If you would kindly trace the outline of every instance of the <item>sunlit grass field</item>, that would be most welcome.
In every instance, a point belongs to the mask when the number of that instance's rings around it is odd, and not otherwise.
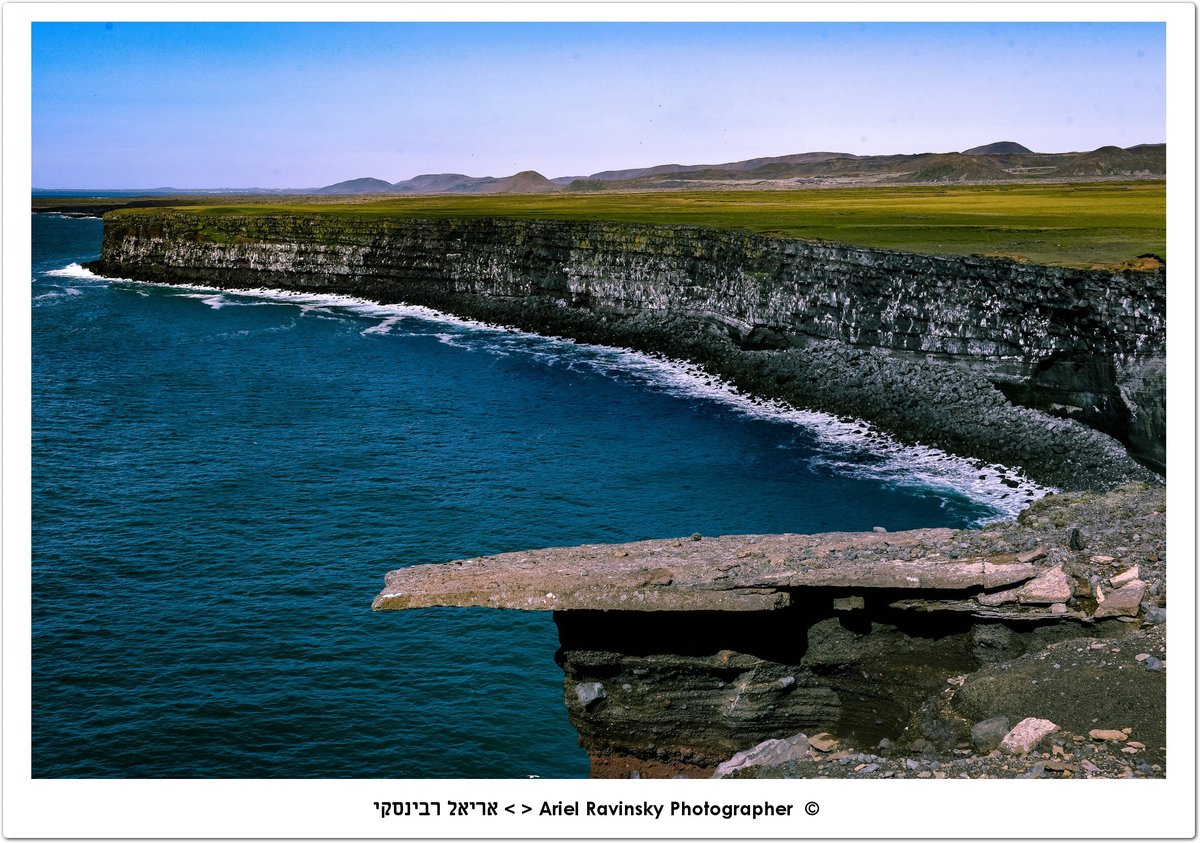
[[[235,204],[191,205],[196,211],[212,215],[302,213],[400,217],[495,217],[609,221],[704,226],[777,236],[835,241],[863,246],[939,254],[1007,256],[1036,263],[1081,266],[1120,266],[1148,252],[1165,258],[1165,181],[1108,183],[888,187],[760,191],[653,192],[643,193],[393,197],[375,201],[370,199],[305,201],[239,200]]]

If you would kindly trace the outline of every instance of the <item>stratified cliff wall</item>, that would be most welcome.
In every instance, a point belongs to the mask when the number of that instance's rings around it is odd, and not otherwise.
[[[1010,402],[1080,421],[1121,441],[1140,462],[1162,471],[1165,464],[1165,273],[1113,272],[1030,265],[1001,259],[923,255],[686,227],[491,218],[412,219],[324,214],[222,215],[169,211],[123,212],[107,215],[102,256],[92,267],[103,274],[163,282],[345,293],[381,301],[423,304],[463,316],[689,358],[747,389],[809,407],[866,418],[891,434],[995,462],[1023,465],[1037,478],[1058,486],[1109,485],[1140,476],[1123,455],[1076,425],[1022,412]]]

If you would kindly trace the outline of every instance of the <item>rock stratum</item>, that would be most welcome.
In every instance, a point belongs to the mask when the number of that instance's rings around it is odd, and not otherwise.
[[[1033,480],[1062,489],[1108,488],[1165,471],[1165,271],[1088,270],[1034,265],[996,258],[934,256],[687,227],[494,218],[404,219],[313,213],[272,215],[130,210],[107,215],[101,258],[89,267],[107,276],[233,288],[274,288],[355,295],[381,302],[424,305],[456,315],[584,341],[627,347],[695,362],[749,393],[860,420],[907,443],[919,442],[987,462],[1021,467]]]
[[[974,531],[931,529],[900,533],[695,537],[614,545],[535,550],[392,571],[374,605],[379,610],[451,605],[551,611],[558,627],[566,706],[597,776],[710,775],[721,762],[764,741],[788,739],[784,774],[823,775],[822,746],[901,747],[951,758],[980,749],[975,733],[995,733],[999,722],[1051,721],[1081,740],[1096,725],[1133,728],[1148,756],[1137,775],[1158,774],[1165,763],[1165,640],[1165,271],[1086,271],[989,258],[932,256],[684,227],[505,219],[399,219],[315,213],[247,214],[151,209],[107,214],[101,258],[88,266],[106,276],[224,288],[274,288],[416,304],[487,322],[690,360],[752,395],[859,419],[895,438],[1018,469],[1036,481],[1065,491],[1031,505],[1017,520]],[[904,776],[911,758],[896,767],[880,756],[860,767]],[[1021,738],[1022,759],[1048,748],[1057,731],[1032,741]],[[1145,648],[1130,665],[1093,655]]]

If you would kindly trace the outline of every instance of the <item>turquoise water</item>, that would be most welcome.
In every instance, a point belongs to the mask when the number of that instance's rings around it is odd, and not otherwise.
[[[556,632],[549,614],[463,609],[373,613],[368,606],[390,568],[525,548],[681,535],[969,525],[1013,509],[1021,495],[989,471],[933,453],[895,448],[863,436],[857,426],[753,403],[686,369],[639,355],[473,325],[416,310],[339,299],[187,289],[100,279],[77,267],[99,254],[101,221],[34,215],[32,294],[32,610],[33,773],[40,777],[579,777],[588,769],[563,707]]]

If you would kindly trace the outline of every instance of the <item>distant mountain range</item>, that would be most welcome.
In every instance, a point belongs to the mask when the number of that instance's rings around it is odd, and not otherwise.
[[[860,156],[848,153],[812,152],[716,164],[665,164],[643,168],[601,171],[588,176],[548,179],[533,170],[502,178],[472,177],[461,174],[429,174],[390,184],[380,179],[357,179],[318,189],[317,193],[343,194],[384,193],[459,194],[580,192],[669,189],[775,188],[878,184],[930,184],[1166,177],[1166,144],[1141,145],[1125,148],[1106,146],[1089,152],[1037,153],[1014,141],[1001,141],[955,153]]]
[[[1026,181],[1084,181],[1118,178],[1166,178],[1166,144],[1144,144],[1125,148],[1105,146],[1089,152],[1037,153],[1014,141],[1000,141],[958,152],[863,156],[836,152],[811,152],[717,164],[665,164],[643,168],[601,171],[588,176],[548,178],[530,169],[507,177],[476,177],[455,173],[426,174],[393,183],[366,176],[318,188],[280,189],[247,188],[199,191],[164,188],[130,193],[170,195],[178,193],[354,195],[548,193],[700,189],[777,189],[838,186],[1017,182]],[[42,195],[66,194],[74,191],[34,191]]]

